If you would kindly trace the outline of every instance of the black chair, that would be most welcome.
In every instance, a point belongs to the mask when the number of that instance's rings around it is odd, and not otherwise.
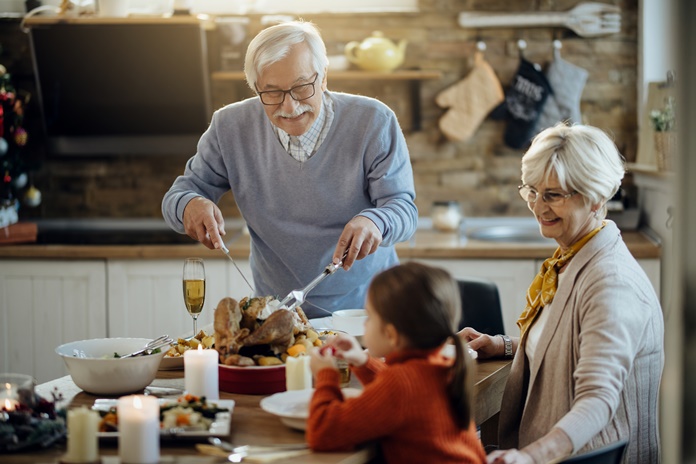
[[[489,280],[471,277],[465,278],[457,278],[462,304],[462,318],[460,322],[459,330],[465,327],[471,327],[482,333],[493,335],[505,333],[504,328],[501,305],[498,288],[494,282]]]
[[[561,464],[621,464],[625,450],[629,440],[623,439],[600,448],[579,455],[573,456],[561,462]]]

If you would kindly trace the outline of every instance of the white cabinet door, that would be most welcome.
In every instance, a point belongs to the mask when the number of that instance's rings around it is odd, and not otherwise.
[[[183,259],[172,260],[109,260],[107,267],[108,279],[108,336],[113,337],[139,337],[152,338],[164,334],[172,336],[190,336],[193,330],[193,322],[184,305],[182,283]],[[205,264],[206,278],[206,292],[204,308],[198,319],[198,329],[212,323],[214,310],[221,298],[228,295],[227,287],[228,277],[228,262],[221,260],[206,260]]]
[[[68,374],[62,360],[54,351],[57,346],[68,342],[91,338],[101,338],[106,336],[106,309],[105,262],[98,260],[71,261],[17,260],[2,260],[0,264],[0,371],[22,373],[32,375],[40,383]]]
[[[503,315],[503,320],[506,333],[515,336],[520,335],[516,323],[517,319],[525,306],[525,298],[526,292],[536,272],[535,260],[517,260],[495,259],[488,260],[474,259],[417,259],[416,261],[446,269],[456,278],[461,277],[476,277],[488,279],[496,283],[499,289]]]

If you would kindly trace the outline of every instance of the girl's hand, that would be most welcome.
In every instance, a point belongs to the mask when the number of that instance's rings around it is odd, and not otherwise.
[[[314,348],[309,351],[310,359],[310,368],[312,372],[313,377],[316,379],[318,372],[323,369],[327,368],[331,369],[338,370],[335,360],[330,350],[323,350],[319,348]]]
[[[468,343],[469,348],[477,352],[479,358],[483,359],[495,357],[500,357],[504,355],[504,342],[501,337],[488,335],[481,333],[470,327],[466,327],[459,332],[458,333],[459,337]]]
[[[336,357],[345,360],[351,365],[358,367],[362,366],[368,361],[368,355],[356,339],[356,338],[347,334],[339,333],[335,336],[330,338],[327,342],[328,347],[332,348]]]

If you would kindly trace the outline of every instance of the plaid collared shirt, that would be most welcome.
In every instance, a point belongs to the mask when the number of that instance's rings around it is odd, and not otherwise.
[[[330,97],[324,91],[319,116],[306,133],[299,136],[291,136],[286,132],[276,126],[273,126],[276,133],[282,145],[294,159],[300,162],[308,160],[319,148],[325,139],[331,126],[334,116],[333,103]]]

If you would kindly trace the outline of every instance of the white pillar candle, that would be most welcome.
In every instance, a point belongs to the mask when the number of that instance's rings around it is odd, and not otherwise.
[[[67,411],[67,423],[68,433],[67,452],[61,461],[68,463],[92,463],[98,461],[98,439],[97,435],[100,418],[98,412],[89,410],[85,406]]]
[[[151,464],[159,462],[160,425],[159,414],[159,404],[157,398],[143,395],[133,395],[119,398],[117,408],[119,436],[119,455],[122,463],[134,463]]]
[[[184,352],[185,386],[186,393],[201,397],[203,396],[210,400],[219,400],[218,370],[218,364],[219,356],[217,350],[211,349],[203,349],[200,344],[197,350],[188,350]]]
[[[302,356],[296,357],[288,356],[286,360],[286,390],[300,390],[312,388],[312,375],[310,367],[310,356]]]

